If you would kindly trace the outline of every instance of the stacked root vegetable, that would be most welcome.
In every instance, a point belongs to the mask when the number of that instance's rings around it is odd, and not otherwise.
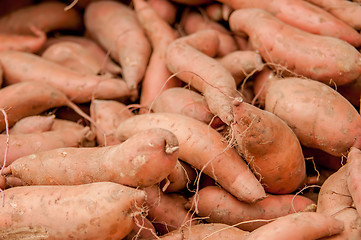
[[[0,239],[195,239],[361,239],[361,120],[359,112],[361,85],[361,55],[358,49],[361,45],[361,5],[358,1],[286,0],[271,1],[261,0],[162,0],[104,1],[88,0],[66,1],[0,0],[0,151]]]

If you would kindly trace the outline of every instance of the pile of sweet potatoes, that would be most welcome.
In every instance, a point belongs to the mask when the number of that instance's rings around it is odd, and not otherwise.
[[[358,1],[286,0],[273,1],[257,0],[134,0],[130,1],[92,0],[16,1],[0,0],[0,239],[233,239],[361,239],[361,119],[359,111],[361,96],[361,17],[361,6]]]

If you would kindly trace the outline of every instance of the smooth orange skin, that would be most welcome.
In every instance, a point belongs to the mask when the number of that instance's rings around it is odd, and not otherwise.
[[[55,118],[55,115],[44,116],[38,115],[33,115],[35,116],[30,116],[22,119],[15,123],[15,124],[9,131],[10,134],[17,134],[32,133],[50,131],[54,122]]]
[[[176,19],[177,11],[178,11],[177,6],[176,6],[171,2],[167,0],[148,0],[147,2],[154,10],[159,16],[169,24],[174,24],[174,23]]]
[[[326,83],[327,85],[331,81],[338,85],[343,85],[351,82],[358,78],[361,74],[361,54],[353,46],[346,42],[336,38],[308,33],[291,26],[278,19],[270,13],[260,9],[239,9],[232,13],[229,21],[231,30],[237,33],[246,33],[254,49],[259,51],[265,61],[281,71],[287,69],[293,74],[299,75]],[[250,19],[256,19],[253,21],[247,21]]]
[[[32,35],[24,35],[9,33],[0,33],[0,40],[1,44],[0,47],[0,51],[13,50],[15,50],[27,52],[37,52],[45,43],[47,38],[45,33],[39,30],[34,27],[30,27],[31,31],[32,31]]]
[[[267,90],[265,104],[265,110],[272,112],[283,120],[290,126],[297,136],[303,146],[320,149],[334,156],[342,156],[351,146],[360,144],[361,130],[361,117],[355,108],[340,94],[328,86],[319,82],[308,79],[294,78],[285,78],[272,81]]]

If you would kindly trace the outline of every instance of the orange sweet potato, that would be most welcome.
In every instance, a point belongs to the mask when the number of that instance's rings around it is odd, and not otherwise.
[[[313,201],[303,196],[287,195],[269,195],[264,199],[256,203],[252,204],[239,201],[228,192],[217,186],[209,186],[200,190],[198,194],[192,197],[186,205],[186,207],[191,207],[192,210],[198,210],[197,215],[201,217],[208,217],[204,220],[208,222],[213,222],[222,223],[235,226],[246,231],[252,231],[268,223],[275,218],[302,211],[314,203]]]
[[[275,115],[267,111],[265,111],[246,103],[240,103],[234,106],[235,124],[232,129],[236,140],[236,149],[241,153],[243,157],[248,163],[254,173],[260,180],[267,192],[271,193],[280,194],[291,193],[304,184],[306,179],[306,169],[301,146],[296,136],[292,130],[285,122]]]
[[[169,24],[173,24],[175,22],[178,8],[171,2],[167,0],[147,0],[148,3],[160,17],[164,20]]]
[[[36,116],[32,116],[26,117],[16,122],[14,126],[10,129],[9,133],[12,134],[19,134],[30,133],[43,132],[51,130],[53,124],[55,119],[55,115],[44,116],[34,115]]]
[[[329,36],[346,41],[355,46],[360,46],[361,42],[361,35],[350,26],[326,11],[306,1],[292,0],[280,0],[276,1],[260,0],[255,0],[251,1],[245,0],[220,0],[220,1],[229,5],[235,9],[248,8],[260,8],[272,14],[286,24],[314,34]]]
[[[189,84],[202,93],[205,97],[211,112],[219,117],[222,121],[228,125],[230,125],[233,119],[232,106],[233,99],[237,96],[235,80],[229,71],[224,68],[219,62],[211,57],[211,53],[215,54],[218,47],[218,39],[217,32],[213,30],[203,30],[176,40],[169,46],[166,57],[167,57],[167,65],[169,70],[174,73],[183,81]],[[205,40],[201,42],[195,42],[200,37]],[[190,64],[190,59],[197,62],[197,64]],[[207,49],[208,53],[207,55],[202,52],[203,49]]]
[[[361,130],[361,117],[355,108],[340,94],[328,86],[317,81],[307,79],[295,78],[285,78],[272,81],[266,91],[265,109],[273,113],[282,119],[290,126],[297,136],[302,145],[313,148],[320,149],[334,156],[340,156],[345,153],[351,146],[360,144]]]
[[[142,0],[134,0],[135,11],[138,19],[145,32],[150,40],[153,49],[148,66],[147,67],[142,85],[140,103],[142,106],[149,107],[157,96],[167,89],[181,86],[181,81],[176,78],[170,78],[171,72],[167,69],[166,60],[166,54],[168,47],[177,37],[173,29],[154,11],[148,3]]]
[[[4,170],[4,174],[21,179],[22,183],[28,185],[71,185],[105,181],[109,181],[135,187],[145,187],[157,183],[166,178],[176,165],[178,154],[178,142],[173,133],[163,129],[151,129],[134,136],[121,144],[107,147],[95,148],[59,148],[49,151],[45,151],[19,158],[10,165]]]
[[[45,2],[30,6],[22,8],[12,12],[5,15],[0,18],[0,32],[23,34],[31,34],[29,27],[31,25],[42,31],[47,32],[55,30],[80,30],[82,26],[82,18],[79,12],[78,13],[75,9],[71,9],[67,11],[63,9],[67,6],[63,3],[54,1]]]
[[[353,46],[342,40],[326,36],[320,36],[305,32],[288,25],[266,11],[259,9],[239,9],[232,14],[229,21],[231,29],[236,33],[245,32],[249,37],[253,47],[261,54],[265,61],[272,64],[275,68],[280,67],[286,68],[293,73],[326,83],[333,81],[338,85],[342,85],[353,81],[361,75],[361,54]],[[249,19],[255,19],[250,22]]]
[[[107,99],[121,98],[128,97],[136,93],[130,91],[126,84],[123,80],[83,74],[73,71],[59,64],[50,61],[33,54],[15,51],[4,51],[0,53],[0,65],[2,66],[4,73],[4,84],[13,84],[18,82],[35,81],[48,84],[58,89],[67,95],[68,98],[75,102],[80,103],[89,102],[92,98]]]
[[[122,74],[124,79],[127,83],[129,88],[133,90],[143,78],[151,52],[151,47],[137,19],[134,11],[127,6],[119,2],[111,1],[102,1],[89,4],[85,10],[84,19],[86,28],[90,35],[100,43],[105,49],[109,50],[112,57],[119,62],[122,68]]]
[[[139,214],[141,205],[144,201],[146,197],[144,191],[137,190],[114,183],[103,182],[74,186],[28,186],[12,188],[5,191],[4,205],[0,210],[1,217],[0,224],[0,238],[5,239],[52,239],[56,240],[65,239],[93,240],[100,239],[118,240],[126,236],[132,229],[134,225],[133,215]]]
[[[255,202],[266,197],[263,187],[261,185],[245,163],[238,154],[235,149],[227,147],[227,143],[222,140],[222,136],[215,130],[210,127],[206,124],[186,116],[178,114],[166,113],[152,113],[146,114],[138,115],[121,122],[117,129],[116,135],[118,139],[123,140],[136,133],[143,130],[156,127],[167,129],[174,133],[177,137],[180,149],[179,154],[179,158],[198,169],[204,169],[204,173],[215,179],[222,186],[239,199],[249,202]]]

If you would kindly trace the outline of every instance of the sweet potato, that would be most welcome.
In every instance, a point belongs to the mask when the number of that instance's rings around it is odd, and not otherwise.
[[[9,127],[13,126],[17,121],[25,117],[39,114],[51,108],[62,106],[67,106],[72,109],[81,116],[91,120],[78,106],[73,103],[60,91],[44,83],[30,81],[26,82],[13,84],[4,88],[0,89],[0,108],[6,110]],[[4,117],[0,117],[0,131],[2,132],[5,128],[5,121]]]
[[[219,39],[219,45],[217,53],[217,57],[222,57],[235,51],[239,49],[235,40],[229,31],[222,25],[209,19],[204,18],[201,14],[192,11],[190,12],[185,11],[183,15],[181,22],[182,25],[186,34],[192,34],[202,30],[206,30],[210,29],[216,31]]]
[[[86,28],[92,38],[96,39],[105,49],[109,50],[112,57],[119,62],[122,68],[122,75],[128,86],[132,90],[136,88],[138,84],[142,79],[144,75],[151,52],[151,47],[139,23],[133,10],[121,3],[112,1],[103,1],[99,2],[94,2],[88,5],[84,14],[84,20]]]
[[[71,129],[79,129],[84,127],[82,125],[75,122],[63,119],[56,119],[58,118],[54,119],[54,122],[51,128],[51,130]]]
[[[235,81],[230,72],[225,69],[219,62],[211,57],[213,55],[208,54],[208,56],[201,51],[208,46],[207,52],[215,54],[218,44],[217,32],[213,30],[204,30],[185,37],[180,38],[176,40],[169,46],[166,57],[167,57],[167,65],[169,70],[174,73],[183,81],[189,84],[202,93],[205,97],[209,107],[212,113],[219,117],[222,121],[228,125],[233,121],[232,104],[233,99],[237,97]],[[194,42],[198,37],[205,38],[203,42]],[[190,64],[190,59],[197,62],[197,64]]]
[[[208,217],[204,220],[208,222],[213,222],[222,223],[235,226],[246,231],[252,231],[268,223],[273,219],[276,218],[304,210],[314,202],[306,197],[291,195],[268,195],[265,199],[253,204],[249,204],[238,200],[229,193],[218,186],[209,186],[200,190],[198,194],[192,197],[186,205],[186,207],[198,211],[197,215],[201,217]]]
[[[204,9],[207,16],[209,18],[212,20],[217,22],[223,20],[222,4],[218,2],[213,2],[215,3],[211,3],[205,6]]]
[[[40,52],[40,54],[43,53],[45,49],[56,43],[63,42],[71,42],[76,43],[82,46],[87,49],[87,51],[93,55],[98,62],[98,64],[102,66],[102,72],[109,72],[115,75],[119,74],[121,73],[121,69],[118,65],[113,62],[107,54],[97,43],[92,40],[88,38],[77,36],[72,36],[68,35],[70,36],[62,36],[54,38],[48,38],[43,49]]]
[[[361,234],[361,224],[360,226],[361,219],[357,212],[357,210],[353,207],[354,203],[347,182],[349,177],[348,172],[349,164],[347,163],[336,172],[326,179],[322,186],[318,196],[317,208],[317,212],[321,213],[327,216],[331,216],[341,221],[343,221],[345,228],[343,232],[339,235],[325,239],[330,239],[334,240],[339,239],[358,239]]]
[[[282,119],[290,126],[297,136],[302,145],[313,148],[320,149],[334,156],[340,156],[346,152],[353,144],[359,145],[361,132],[361,119],[359,114],[355,108],[341,95],[330,87],[319,82],[307,79],[295,78],[285,78],[271,82],[266,92],[265,109],[273,113]]]
[[[236,148],[247,162],[254,173],[260,180],[267,192],[271,193],[280,194],[291,193],[304,184],[306,179],[306,169],[301,146],[295,134],[289,126],[277,116],[267,111],[265,111],[246,103],[240,103],[235,106],[233,111],[235,115],[235,123],[232,128],[236,141]]]
[[[167,0],[147,0],[148,3],[160,17],[164,20],[169,24],[174,24],[177,14],[177,7],[171,2]]]
[[[34,116],[30,116],[22,119],[15,123],[15,125],[10,129],[9,133],[11,134],[15,134],[34,133],[41,132],[50,131],[54,122],[55,116],[56,115],[43,116],[38,115]]]
[[[125,104],[112,100],[93,100],[90,107],[90,114],[93,119],[102,130],[95,128],[96,137],[98,145],[104,146],[106,142],[106,146],[119,144],[120,142],[114,135],[117,128],[120,122],[133,116],[134,114],[129,110]]]
[[[150,41],[153,48],[149,63],[146,70],[142,85],[140,104],[145,107],[149,107],[157,96],[167,89],[181,86],[181,81],[176,78],[170,78],[171,74],[166,65],[166,52],[170,43],[174,41],[177,37],[174,31],[146,2],[142,0],[133,0],[136,14],[139,21],[146,33]]]
[[[261,71],[264,67],[264,63],[262,62],[262,58],[258,52],[252,51],[234,51],[218,59],[218,60],[222,65],[224,67],[231,73],[235,80],[238,86],[247,76],[247,78],[256,72]]]
[[[52,239],[56,240],[65,239],[94,239],[121,239],[129,233],[134,225],[133,215],[139,214],[141,205],[144,201],[146,197],[144,191],[137,190],[114,183],[105,182],[103,183],[95,183],[76,186],[29,186],[12,188],[5,191],[4,205],[0,211],[1,216],[0,225],[0,238],[5,239]]]
[[[181,195],[176,193],[170,194],[163,193],[158,186],[154,185],[143,189],[146,193],[147,197],[145,205],[149,209],[147,213],[147,217],[152,223],[158,232],[162,234],[175,230],[182,226],[189,226],[194,224],[194,221],[192,220],[191,213],[185,209],[184,205],[187,201],[187,199]]]
[[[4,174],[21,179],[24,185],[71,185],[105,181],[110,181],[134,187],[143,187],[150,186],[166,178],[176,165],[178,154],[178,142],[173,133],[163,129],[151,129],[134,136],[121,144],[107,147],[95,148],[58,148],[51,151],[45,151],[19,158],[3,171]]]
[[[150,106],[152,111],[157,112],[165,112],[182,114],[193,118],[205,123],[210,124],[214,127],[219,127],[222,123],[219,118],[215,117],[210,111],[208,105],[203,96],[196,92],[189,89],[179,88],[175,87],[166,90],[156,98],[152,105]]]
[[[326,83],[332,81],[337,85],[342,85],[353,81],[361,75],[361,54],[351,45],[341,40],[324,36],[320,36],[308,33],[295,28],[284,23],[266,11],[259,9],[241,9],[234,12],[230,18],[230,27],[235,33],[246,32],[249,36],[253,46],[262,56],[266,62],[273,64],[275,68],[279,67],[283,67],[296,74]],[[246,21],[250,19],[256,19],[253,21]]]
[[[123,80],[83,74],[73,71],[59,64],[49,61],[34,54],[15,51],[5,51],[0,53],[0,65],[2,66],[4,73],[4,84],[13,84],[18,82],[35,81],[48,84],[58,89],[67,95],[68,98],[77,103],[89,102],[92,98],[105,99],[124,98],[136,94],[131,92],[127,85]]]
[[[350,26],[345,23],[326,11],[316,6],[305,1],[293,0],[280,0],[276,1],[260,0],[255,0],[251,1],[245,0],[220,0],[220,1],[229,5],[234,9],[247,8],[260,8],[272,14],[283,22],[287,24],[313,34],[323,35],[341,39],[355,46],[360,46],[361,42],[361,35]],[[275,30],[274,33],[279,30]]]
[[[68,42],[64,41],[64,42],[55,43],[49,47],[42,53],[42,57],[48,60],[55,62],[75,71],[80,73],[92,75],[99,75],[103,72],[101,62],[90,52],[79,44],[72,42]]]
[[[361,153],[360,149],[353,147],[352,147],[348,155],[347,162],[348,167],[347,176],[347,186],[351,195],[355,207],[359,216],[360,216],[361,210],[361,192],[359,186],[360,179],[361,175]]]
[[[19,9],[13,12],[9,13],[5,15],[0,18],[0,32],[23,34],[31,34],[29,27],[31,25],[42,31],[47,32],[58,30],[80,30],[82,26],[82,18],[79,12],[78,13],[75,9],[71,9],[67,11],[63,10],[66,6],[65,4],[60,2],[53,1],[51,2],[45,2],[30,6]]]
[[[7,155],[6,166],[10,164],[19,158],[25,156],[43,151],[65,147],[77,147],[86,141],[90,141],[94,140],[94,135],[90,131],[89,127],[82,128],[78,130],[70,129],[64,129],[57,131],[50,131],[37,133],[19,134],[10,135],[9,142],[9,147]],[[0,163],[3,163],[4,159],[4,155],[6,147],[7,141],[7,136],[4,134],[0,134]]]
[[[283,239],[288,239],[301,240],[305,239],[314,240],[324,237],[326,237],[341,233],[344,229],[343,222],[336,219],[332,217],[326,216],[322,214],[313,212],[304,212],[298,213],[291,214],[278,218],[273,222],[259,228],[247,235],[246,240],[257,240],[266,239],[270,240]]]
[[[32,26],[30,26],[31,32],[32,30],[32,35],[23,35],[8,33],[1,33],[0,31],[0,39],[1,43],[0,47],[0,51],[11,50],[15,50],[29,52],[35,52],[39,50],[45,43],[46,39],[46,34]]]
[[[212,1],[213,0],[170,0],[177,3],[184,4],[188,5],[195,6],[208,3]]]
[[[360,4],[355,2],[342,0],[306,0],[309,2],[316,5],[325,10],[329,12],[336,17],[354,28],[360,31],[361,27],[361,8]]]
[[[245,237],[248,233],[237,228],[225,224],[215,223],[211,224],[200,224],[188,227],[183,227],[160,237],[161,240],[201,240],[205,239],[210,240],[220,240],[218,239],[227,240],[245,240]]]
[[[215,179],[222,186],[239,199],[249,202],[255,202],[266,197],[263,187],[261,185],[238,154],[235,149],[227,147],[227,143],[222,141],[222,136],[215,130],[200,121],[179,114],[165,113],[152,113],[146,114],[138,115],[121,122],[117,129],[116,136],[120,141],[140,131],[151,128],[157,127],[167,129],[174,133],[177,137],[180,149],[179,154],[179,158],[197,169],[204,169],[204,173]]]
[[[145,217],[141,215],[139,215],[134,218],[135,225],[131,231],[123,240],[127,240],[142,239],[151,238],[157,236],[156,231],[152,223]]]

